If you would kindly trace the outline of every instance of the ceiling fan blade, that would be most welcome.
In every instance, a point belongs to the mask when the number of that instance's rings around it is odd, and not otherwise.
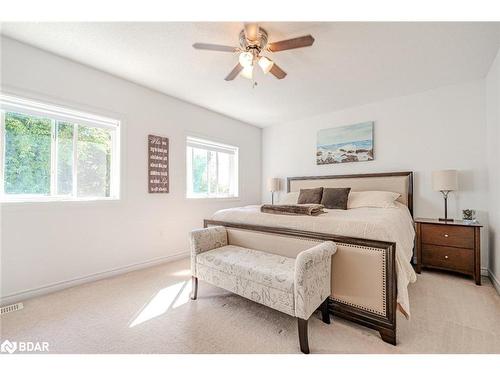
[[[244,30],[246,39],[250,41],[254,41],[257,40],[258,36],[259,27],[257,23],[245,23],[244,26]]]
[[[269,51],[274,52],[282,51],[310,46],[314,43],[314,39],[310,34],[305,36],[299,37],[282,41],[270,43],[267,48]]]
[[[226,77],[225,80],[228,81],[234,80],[243,69],[243,67],[242,65],[238,63],[233,69]]]
[[[227,52],[236,52],[238,47],[234,47],[222,45],[213,44],[205,43],[194,43],[193,46],[196,49]]]
[[[280,68],[276,63],[274,63],[269,72],[279,79],[282,79],[286,77],[287,73]]]

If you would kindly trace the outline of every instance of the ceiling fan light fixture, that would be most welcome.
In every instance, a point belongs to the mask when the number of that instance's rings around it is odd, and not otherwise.
[[[247,66],[245,66],[241,72],[241,76],[250,80],[252,80],[253,76],[253,66],[251,65]]]
[[[253,54],[249,52],[241,52],[239,56],[239,63],[245,68],[249,66],[252,66],[253,62]]]
[[[238,63],[224,79],[227,81],[232,81],[240,75],[248,79],[253,80],[253,66],[258,64],[265,74],[269,73],[277,79],[281,80],[288,76],[286,72],[270,59],[260,54],[264,52],[270,52],[272,53],[312,46],[315,40],[312,35],[305,35],[298,37],[277,41],[269,42],[267,31],[260,27],[258,23],[253,22],[244,24],[244,28],[239,32],[239,47],[235,47],[223,45],[207,43],[194,43],[193,48],[200,50],[217,51],[234,53],[238,54]],[[257,82],[253,82],[254,88]]]
[[[266,57],[265,56],[261,56],[258,62],[258,63],[264,73],[265,74],[269,73],[269,72],[274,64],[274,62]]]

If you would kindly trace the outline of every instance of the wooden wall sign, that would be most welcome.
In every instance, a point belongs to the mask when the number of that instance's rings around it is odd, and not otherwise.
[[[169,193],[169,142],[168,138],[152,135],[148,135],[148,187],[149,193]]]

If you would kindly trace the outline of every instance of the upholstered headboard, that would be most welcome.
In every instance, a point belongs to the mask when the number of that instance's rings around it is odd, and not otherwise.
[[[287,177],[287,192],[294,192],[304,188],[325,187],[349,187],[354,191],[366,191],[373,190],[390,191],[400,193],[401,196],[398,201],[408,206],[410,212],[413,216],[413,172],[393,172],[389,173],[360,174],[344,175],[315,176],[297,177]]]

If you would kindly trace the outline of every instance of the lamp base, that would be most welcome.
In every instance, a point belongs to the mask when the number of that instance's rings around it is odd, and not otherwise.
[[[451,218],[440,218],[437,220],[447,222],[452,222],[455,220]]]

